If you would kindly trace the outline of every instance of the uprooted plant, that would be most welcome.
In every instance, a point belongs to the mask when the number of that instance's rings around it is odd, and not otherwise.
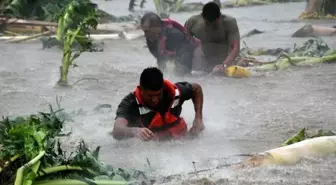
[[[64,86],[68,86],[68,71],[70,66],[76,67],[77,66],[74,62],[75,59],[79,57],[82,52],[91,52],[96,51],[92,44],[92,40],[89,35],[90,33],[90,29],[96,29],[98,22],[97,5],[92,3],[88,0],[76,1],[74,0],[65,8],[59,17],[58,22],[57,34],[56,37],[59,42],[63,44],[63,52],[62,65],[60,68],[60,78],[56,85]],[[77,50],[73,47],[76,42],[79,45]]]
[[[64,122],[60,117],[62,110],[54,111],[50,105],[50,113],[45,113],[41,112],[36,115],[13,117],[6,117],[0,124],[0,163],[0,176],[1,174],[0,184],[5,185],[45,185],[50,184],[59,185],[66,184],[70,185],[85,184],[110,184],[112,185],[127,184],[134,181],[145,179],[147,178],[142,172],[134,170],[115,169],[110,165],[102,163],[98,158],[99,151],[100,147],[97,147],[95,151],[91,151],[82,140],[77,147],[77,149],[73,154],[62,150],[59,137],[67,135],[62,133],[62,130]]]
[[[250,67],[258,71],[280,70],[289,68],[291,66],[310,66],[318,64],[326,63],[331,62],[336,62],[336,50],[329,47],[328,44],[318,37],[309,39],[301,45],[297,47],[284,49],[279,48],[275,49],[271,49],[265,50],[261,49],[254,51],[247,47],[241,49],[240,57],[244,58],[252,58],[250,56],[267,55],[273,55],[279,57],[275,60],[270,62],[262,62],[255,60],[254,64],[255,63],[262,64],[257,66]],[[252,59],[251,59],[252,63],[253,63]]]

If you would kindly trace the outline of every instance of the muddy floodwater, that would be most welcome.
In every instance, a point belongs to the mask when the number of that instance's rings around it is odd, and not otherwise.
[[[82,109],[82,114],[74,118],[74,122],[68,122],[67,127],[73,131],[73,135],[66,139],[69,146],[73,145],[82,137],[92,146],[102,145],[101,160],[120,167],[135,168],[159,175],[166,175],[194,171],[193,160],[197,169],[210,168],[218,164],[230,163],[236,161],[231,155],[243,153],[254,153],[277,147],[286,139],[303,127],[313,130],[318,129],[336,129],[336,95],[336,64],[327,64],[311,68],[293,69],[259,75],[246,79],[237,79],[203,76],[186,77],[182,78],[166,74],[166,77],[173,81],[185,81],[196,82],[202,85],[204,93],[204,121],[207,128],[200,137],[193,140],[160,143],[150,142],[142,142],[136,139],[116,142],[109,133],[112,129],[116,109],[121,99],[137,85],[139,76],[144,67],[155,65],[155,61],[145,46],[143,38],[134,41],[114,40],[106,41],[104,53],[85,53],[77,59],[78,68],[70,68],[70,84],[81,78],[96,78],[100,81],[82,81],[71,89],[57,89],[53,88],[59,77],[59,69],[62,53],[58,48],[43,50],[40,41],[18,44],[0,43],[1,64],[0,69],[0,115],[28,114],[46,110],[49,103],[55,105],[55,96],[63,96],[61,106],[70,112]],[[250,48],[261,48],[291,47],[295,44],[303,43],[308,38],[293,38],[289,36],[306,23],[292,21],[305,9],[305,2],[235,9],[223,9],[222,12],[236,17],[242,35],[255,28],[266,33],[243,39]],[[211,178],[215,180],[221,179],[217,184],[262,185],[293,185],[310,184],[329,185],[336,184],[336,159],[331,157],[327,159],[312,159],[292,167],[274,167],[258,168],[235,172],[229,169],[222,169],[213,173]],[[122,0],[106,1],[96,0],[103,9],[117,15],[127,14],[128,1]],[[191,101],[184,105],[182,116],[191,124],[194,117],[194,110]],[[199,12],[174,14],[171,17],[183,23],[191,15]],[[112,109],[99,112],[92,111],[98,104],[112,104]],[[324,38],[332,48],[336,48],[336,38]],[[336,22],[315,22],[316,24],[329,25],[336,25]],[[153,10],[154,6],[148,1],[146,9]],[[184,179],[179,179],[169,184],[180,184]],[[151,169],[147,166],[146,157],[150,161]],[[203,184],[189,181],[185,184]]]

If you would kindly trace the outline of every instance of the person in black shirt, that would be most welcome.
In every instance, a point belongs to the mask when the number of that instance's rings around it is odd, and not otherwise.
[[[164,79],[161,71],[155,67],[150,67],[145,69],[144,69],[140,77],[140,85],[136,87],[135,91],[130,93],[124,97],[118,106],[116,114],[116,118],[112,134],[115,139],[123,139],[131,137],[137,137],[143,140],[158,140],[170,138],[174,139],[178,139],[186,135],[187,130],[187,126],[183,118],[180,117],[183,103],[188,100],[193,100],[195,111],[195,118],[192,126],[190,130],[191,133],[196,134],[200,133],[204,128],[202,115],[203,99],[203,94],[201,86],[195,83],[183,82],[172,83],[169,81]]]
[[[182,25],[170,19],[162,19],[156,14],[152,12],[147,12],[149,13],[144,14],[141,20],[141,27],[145,34],[146,42],[148,48],[151,53],[157,60],[158,67],[162,70],[166,68],[166,62],[169,60],[175,61],[175,71],[181,74],[190,73],[192,69],[194,61],[198,59],[199,53],[198,49],[201,43],[197,38],[191,37]]]

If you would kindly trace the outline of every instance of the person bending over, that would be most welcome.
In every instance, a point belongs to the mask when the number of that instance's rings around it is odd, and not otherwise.
[[[175,70],[182,74],[191,72],[193,63],[195,49],[201,44],[199,40],[189,36],[183,26],[175,21],[168,19],[162,19],[156,14],[152,12],[147,12],[141,19],[141,27],[145,35],[146,41],[148,48],[151,53],[157,60],[158,67],[162,70],[166,68],[166,62],[169,60],[175,61]]]
[[[197,83],[181,82],[173,83],[164,78],[162,73],[157,67],[150,67],[143,70],[140,77],[140,84],[136,87],[134,91],[125,96],[117,107],[116,117],[112,134],[114,138],[119,140],[133,137],[137,137],[144,141],[153,140],[178,139],[183,138],[187,132],[187,124],[181,116],[182,106],[185,101],[192,100],[193,104],[194,104],[195,116],[190,132],[197,135],[199,133],[204,129],[202,110],[203,104],[203,94],[201,86]]]
[[[220,8],[216,2],[210,2],[205,4],[202,10],[201,14],[190,17],[186,22],[184,26],[188,33],[188,34],[201,40],[202,44],[203,60],[203,70],[210,72],[214,70],[223,70],[224,66],[236,65],[235,58],[239,55],[240,49],[240,34],[236,19],[228,15],[223,14],[220,12]]]

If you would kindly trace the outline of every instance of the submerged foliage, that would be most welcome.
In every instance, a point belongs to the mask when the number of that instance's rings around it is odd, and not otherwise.
[[[44,184],[48,184],[52,182],[52,184],[77,184],[81,181],[90,184],[101,184],[103,179],[105,183],[109,181],[109,184],[125,184],[130,181],[147,179],[144,173],[136,170],[126,170],[114,167],[103,163],[98,159],[100,146],[91,152],[82,140],[77,147],[77,149],[73,154],[62,150],[59,137],[67,135],[61,133],[65,122],[60,118],[62,114],[60,114],[63,110],[54,111],[50,105],[50,113],[41,112],[35,115],[14,117],[6,117],[0,124],[0,143],[2,146],[0,156],[1,167],[0,172],[1,177],[0,184],[5,185],[9,185],[15,183],[15,185]]]
[[[284,49],[280,48],[263,50],[265,49],[253,50],[248,47],[247,46],[241,49],[240,56],[242,58],[246,58],[246,60],[259,65],[251,67],[252,70],[260,71],[281,70],[286,69],[292,66],[310,66],[323,63],[336,62],[336,50],[329,47],[327,43],[320,38],[315,37],[308,40],[296,48],[296,44],[293,48],[288,48]],[[260,55],[273,55],[278,57],[273,61],[265,62],[259,61],[251,56],[258,56]]]
[[[293,50],[290,55],[293,56],[303,56],[316,57],[320,57],[324,56],[329,55],[332,50],[325,41],[324,41],[320,38],[311,38],[313,39],[309,39],[300,46],[298,47],[294,47]]]
[[[253,50],[250,48],[246,46],[245,47],[241,49],[241,53],[239,53],[243,56],[247,56],[251,55],[253,56],[266,55],[270,55],[279,56],[283,54],[285,54],[291,57],[319,57],[326,56],[332,54],[335,50],[330,48],[326,42],[320,38],[318,37],[314,37],[309,39],[302,44],[298,46],[294,45],[294,47],[293,48],[289,48],[281,49],[283,48],[269,49],[265,50],[263,49]]]

